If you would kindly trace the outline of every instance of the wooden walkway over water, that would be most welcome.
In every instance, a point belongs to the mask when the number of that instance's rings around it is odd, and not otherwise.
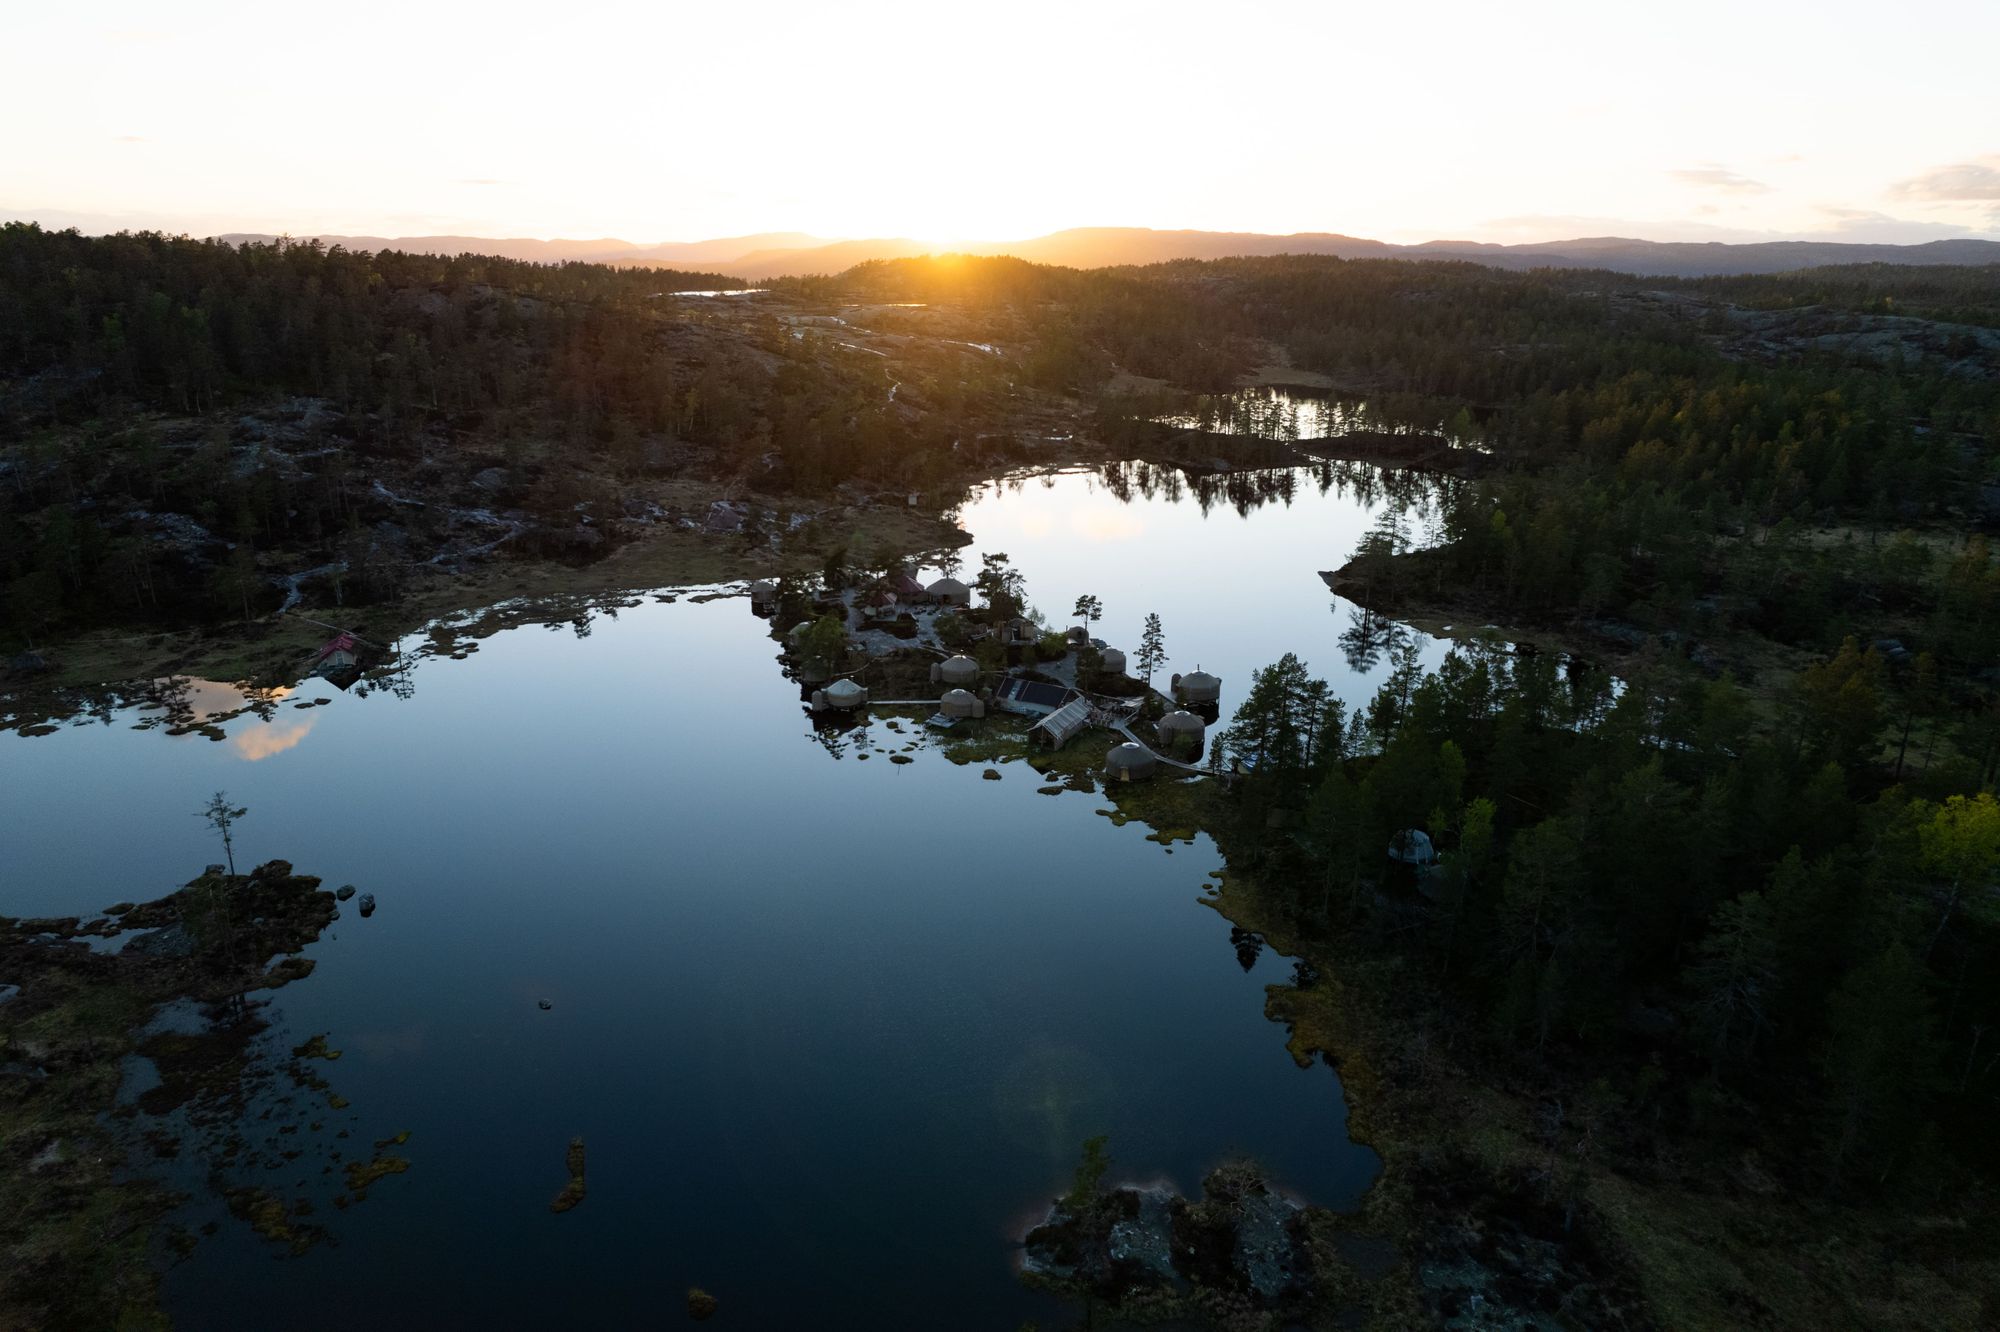
[[[1138,745],[1152,754],[1157,763],[1197,776],[1213,776],[1220,775],[1212,769],[1195,766],[1161,754],[1141,740],[1130,728],[1128,719],[1099,708],[1093,715],[1094,722],[1123,736],[1130,742]]]

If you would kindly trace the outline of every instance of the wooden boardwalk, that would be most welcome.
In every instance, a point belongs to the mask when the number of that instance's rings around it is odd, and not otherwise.
[[[1219,775],[1212,769],[1191,765],[1158,753],[1133,733],[1126,719],[1101,710],[1093,717],[1099,724],[1122,735],[1130,742],[1138,745],[1152,755],[1159,764],[1177,769],[1193,775],[1206,777]]]

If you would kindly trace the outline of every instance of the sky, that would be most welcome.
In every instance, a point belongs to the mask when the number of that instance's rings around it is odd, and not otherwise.
[[[1004,241],[1085,224],[1516,242],[1611,234],[1671,240],[1806,238],[1902,242],[2000,233],[2000,8],[1996,0],[1730,0],[1726,3],[1254,2],[778,3],[366,3],[327,6],[103,0],[13,7],[0,51],[0,214],[97,231],[112,229],[685,240],[783,230],[832,236]]]

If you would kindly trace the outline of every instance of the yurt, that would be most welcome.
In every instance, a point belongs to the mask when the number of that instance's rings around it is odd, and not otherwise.
[[[1121,675],[1125,674],[1127,663],[1124,651],[1113,648],[1103,648],[1100,653],[1100,666],[1102,671],[1108,674]]]
[[[1156,756],[1142,745],[1130,741],[1119,744],[1110,750],[1105,761],[1105,775],[1110,781],[1133,781],[1148,778],[1154,774],[1157,764]]]
[[[954,687],[963,687],[971,685],[979,678],[979,664],[971,657],[959,653],[933,665],[930,672],[930,681]]]
[[[1171,753],[1199,752],[1204,742],[1206,723],[1202,718],[1185,710],[1175,710],[1162,717],[1156,725],[1156,733],[1162,746]]]
[[[1399,863],[1420,866],[1436,863],[1437,857],[1432,841],[1423,830],[1411,828],[1400,831],[1391,840],[1388,853],[1390,859]]]
[[[765,579],[749,584],[748,592],[753,612],[759,614],[767,614],[776,611],[778,600],[778,585]]]
[[[1190,704],[1216,704],[1219,700],[1221,682],[1220,678],[1198,669],[1184,676],[1178,674],[1172,677],[1172,688],[1182,702]]]
[[[850,711],[867,704],[868,690],[849,679],[841,679],[813,693],[811,703],[815,710],[831,710]]]
[[[966,607],[970,605],[972,597],[972,590],[968,585],[954,578],[946,576],[932,582],[926,590],[929,596],[944,605],[956,607]]]
[[[954,688],[944,694],[940,703],[940,711],[944,716],[952,718],[983,718],[985,714],[985,702],[976,695],[962,688]]]

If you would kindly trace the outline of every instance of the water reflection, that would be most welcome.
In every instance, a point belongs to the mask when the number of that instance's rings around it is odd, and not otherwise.
[[[1204,516],[1221,504],[1243,518],[1271,504],[1290,506],[1308,491],[1372,508],[1386,506],[1427,526],[1439,519],[1462,482],[1450,476],[1409,470],[1393,470],[1358,462],[1324,460],[1302,464],[1293,459],[1269,467],[1244,467],[1235,459],[1212,459],[1206,465],[1188,461],[1120,460],[1102,463],[1093,472],[1105,492],[1124,504],[1155,501],[1171,505],[1191,497]],[[1043,474],[1045,490],[1056,474]]]
[[[1289,387],[1261,386],[1225,394],[1201,395],[1189,410],[1154,418],[1162,424],[1211,434],[1288,442],[1303,442],[1363,434],[1433,437],[1455,448],[1485,449],[1484,435],[1469,410],[1401,396],[1391,400],[1348,398]]]
[[[246,761],[259,761],[290,750],[297,746],[313,728],[314,720],[309,720],[285,725],[266,722],[256,727],[246,729],[230,738],[231,748]]]
[[[956,516],[972,538],[966,556],[1005,550],[1025,578],[1029,598],[1055,619],[1082,594],[1098,596],[1106,610],[1092,632],[1132,656],[1149,612],[1161,616],[1168,652],[1155,683],[1203,664],[1224,679],[1220,715],[1231,716],[1253,672],[1291,651],[1310,661],[1346,661],[1347,673],[1329,683],[1350,706],[1364,705],[1395,656],[1408,648],[1433,667],[1444,655],[1442,643],[1336,596],[1329,602],[1321,572],[1344,566],[1378,525],[1395,529],[1401,549],[1417,543],[1410,534],[1435,532],[1460,480],[1339,460],[1277,466],[1244,466],[1244,458],[1265,456],[1253,440],[1209,462],[1122,459],[1087,468],[1016,474],[974,489]],[[1105,521],[1111,512],[1129,515],[1129,523],[1113,528]],[[1122,540],[1104,540],[1107,531],[1129,532]]]
[[[251,766],[226,744],[167,744],[124,727],[76,728],[40,741],[0,735],[0,777],[23,835],[0,840],[9,912],[88,908],[213,857],[189,810],[222,785],[255,812],[246,851],[381,893],[380,914],[345,920],[310,952],[320,966],[281,1000],[295,1031],[348,1030],[341,1089],[412,1136],[410,1184],[336,1220],[341,1246],[280,1265],[224,1234],[168,1277],[177,1317],[190,1326],[230,1325],[245,1307],[282,1307],[300,1328],[415,1322],[627,1326],[656,1315],[660,1284],[717,1289],[741,1326],[924,1327],[949,1308],[964,1326],[1010,1328],[1046,1314],[1014,1282],[1002,1233],[1009,1220],[1062,1187],[1084,1137],[1109,1131],[1121,1160],[1190,1189],[1219,1158],[1245,1151],[1313,1201],[1351,1204],[1375,1173],[1375,1158],[1347,1141],[1339,1082],[1323,1067],[1299,1070],[1264,1007],[1293,964],[1195,904],[1196,886],[1221,867],[1209,841],[1166,848],[1097,816],[1094,796],[1043,796],[1022,765],[1002,763],[1000,782],[949,763],[922,731],[805,723],[767,633],[740,600],[668,605],[606,600],[442,621],[346,695],[317,680],[285,692],[156,681],[113,720],[279,746],[299,723],[311,728]],[[964,510],[978,549],[1011,551],[1045,609],[1102,594],[1105,636],[1135,647],[1144,613],[1162,612],[1173,651],[1224,674],[1227,712],[1254,668],[1289,650],[1329,658],[1336,630],[1317,571],[1340,561],[1378,514],[1329,472],[1298,469],[1250,482],[1240,509],[1219,477],[1204,509],[1187,479],[1119,473],[1135,498],[1120,501],[1096,472],[989,490]],[[549,1172],[578,1132],[591,1142],[590,1202],[552,1229]],[[1127,513],[1144,535],[1105,543],[1076,514]],[[118,809],[123,837],[92,836],[106,808]],[[862,751],[871,735],[912,763]]]
[[[1351,671],[1370,675],[1386,660],[1399,656],[1415,645],[1416,632],[1402,623],[1358,605],[1350,605],[1347,614],[1347,627],[1340,632],[1339,644],[1343,658]],[[1337,603],[1334,608],[1337,615],[1340,609]]]

